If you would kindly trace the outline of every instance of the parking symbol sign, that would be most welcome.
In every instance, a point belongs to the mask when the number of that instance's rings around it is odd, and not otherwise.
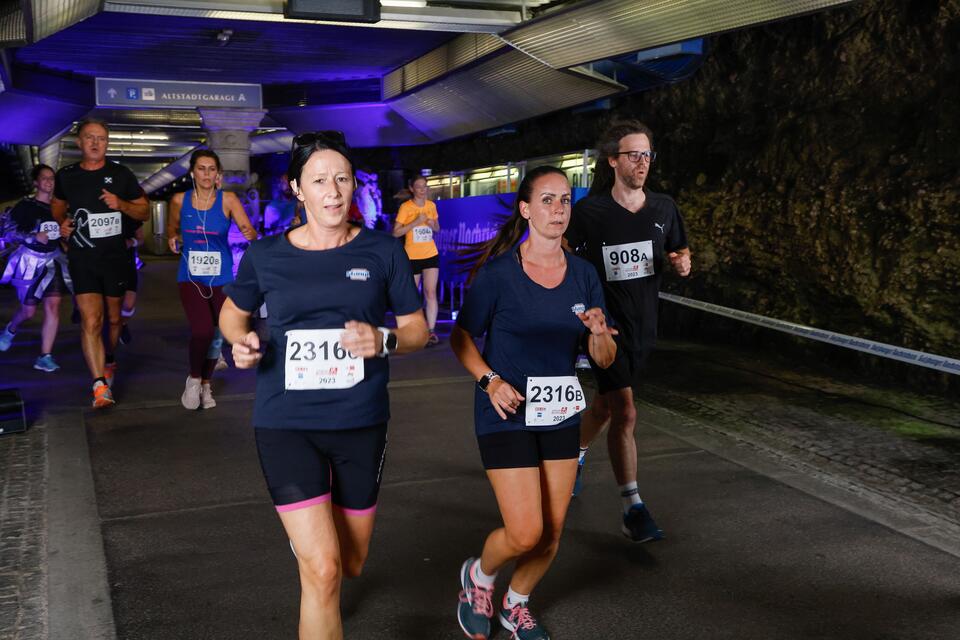
[[[126,98],[129,100],[139,100],[139,90],[134,87],[127,87],[126,90]]]

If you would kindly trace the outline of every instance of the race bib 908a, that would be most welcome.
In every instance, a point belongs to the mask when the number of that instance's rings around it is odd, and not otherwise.
[[[364,360],[348,352],[339,342],[344,329],[328,329],[324,330],[291,330],[286,332],[285,375],[285,390],[345,389],[353,387],[364,379]]]
[[[621,281],[647,277],[654,274],[653,249],[652,240],[625,244],[602,246],[602,253],[607,281]]]

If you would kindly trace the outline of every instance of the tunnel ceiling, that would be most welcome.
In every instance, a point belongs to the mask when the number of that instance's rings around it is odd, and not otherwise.
[[[58,0],[20,2],[22,25],[0,23],[0,82],[0,142],[38,146],[44,162],[72,160],[71,143],[60,140],[74,122],[88,113],[104,118],[129,137],[111,148],[144,179],[204,140],[200,119],[176,110],[129,111],[95,108],[94,78],[260,83],[266,115],[259,134],[341,127],[355,146],[388,146],[428,143],[477,132],[625,92],[642,90],[687,77],[700,65],[702,46],[669,48],[664,44],[844,4],[850,0],[746,0],[734,4],[724,0],[420,0],[422,7],[382,6],[382,20],[374,26],[284,19],[282,0],[173,0],[63,3]],[[632,60],[624,52],[658,48],[654,59]],[[497,77],[496,72],[523,69],[511,78]],[[567,42],[558,52],[551,49],[549,41]],[[564,86],[563,92],[549,92],[550,86]],[[700,20],[689,20],[694,5]]]

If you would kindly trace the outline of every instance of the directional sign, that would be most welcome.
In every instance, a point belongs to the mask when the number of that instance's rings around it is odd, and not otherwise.
[[[262,109],[261,84],[184,82],[178,81],[123,79],[113,78],[96,78],[96,106],[131,107],[159,107],[163,108],[174,107],[194,108],[199,107],[230,107],[250,109]]]

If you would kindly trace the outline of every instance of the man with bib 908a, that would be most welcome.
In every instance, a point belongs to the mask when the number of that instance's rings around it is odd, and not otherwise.
[[[646,362],[655,345],[660,282],[665,265],[669,262],[680,276],[689,276],[691,261],[683,220],[673,198],[644,188],[655,154],[651,129],[636,120],[613,122],[601,138],[594,180],[589,196],[577,203],[565,235],[568,245],[593,264],[601,278],[608,310],[618,330],[616,359],[608,369],[601,369],[591,362],[598,387],[597,397],[583,416],[581,431],[580,464],[574,494],[579,492],[583,458],[589,444],[609,420],[608,449],[623,505],[622,533],[635,543],[662,539],[662,534],[639,495],[637,480],[637,450],[634,435],[636,416],[633,395],[641,380]]]

